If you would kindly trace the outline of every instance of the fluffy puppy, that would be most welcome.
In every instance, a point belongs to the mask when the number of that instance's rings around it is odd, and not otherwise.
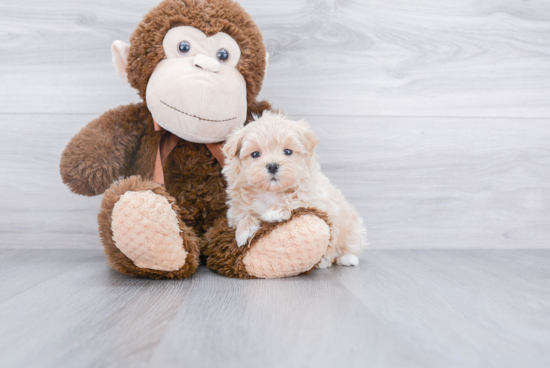
[[[228,184],[227,190],[229,208],[227,215],[229,226],[236,228],[236,239],[239,246],[244,246],[260,227],[262,222],[280,222],[290,218],[292,210],[302,207],[314,207],[327,213],[331,223],[331,241],[324,256],[317,266],[321,268],[329,267],[335,262],[340,265],[357,265],[359,261],[357,256],[366,244],[366,233],[362,220],[340,192],[321,172],[314,151],[319,142],[305,121],[292,121],[280,114],[265,111],[262,116],[229,136],[223,150],[226,160],[223,172]]]

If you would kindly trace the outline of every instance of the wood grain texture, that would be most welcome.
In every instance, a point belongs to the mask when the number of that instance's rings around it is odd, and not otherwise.
[[[365,220],[371,246],[384,249],[393,248],[407,249],[414,248],[548,248],[550,244],[550,148],[550,129],[547,121],[530,119],[432,118],[310,117],[311,123],[321,139],[319,154],[323,170],[359,210]]]
[[[0,303],[18,294],[26,291],[52,278],[80,265],[94,257],[98,258],[98,252],[95,250],[52,250],[45,252],[38,250],[31,250],[23,253],[17,249],[0,249]]]
[[[8,367],[266,367],[550,367],[550,124],[550,2],[543,0],[367,0],[322,0],[240,1],[261,27],[271,56],[267,79],[261,96],[297,119],[305,115],[322,141],[318,151],[323,170],[359,210],[369,230],[370,245],[359,268],[336,267],[296,278],[246,281],[223,278],[203,268],[189,280],[161,281],[128,278],[109,269],[102,253],[95,220],[101,199],[72,195],[62,183],[58,170],[61,152],[72,136],[86,123],[108,109],[137,100],[137,93],[116,75],[111,64],[110,45],[115,39],[127,40],[141,18],[158,0],[28,0],[0,2],[0,231],[0,367]],[[502,248],[479,251],[465,248]]]
[[[13,262],[2,264],[2,274],[16,274],[22,263],[35,267],[38,277],[18,293],[0,301],[0,367],[72,367],[76,366],[127,367],[334,367],[547,367],[550,363],[550,353],[547,348],[550,338],[550,250],[367,251],[358,268],[335,267],[296,278],[273,280],[236,280],[221,277],[203,268],[190,280],[158,281],[129,278],[109,270],[100,251],[12,250],[10,256]],[[54,260],[58,256],[60,262],[76,265],[61,272]]]
[[[550,248],[550,131],[546,120],[529,119],[354,117],[333,116],[325,117],[306,117],[321,140],[318,152],[323,170],[357,208],[363,217],[369,232],[370,246],[375,249],[399,249],[528,248]],[[100,248],[96,219],[101,197],[88,198],[74,195],[62,184],[58,168],[61,153],[68,140],[95,115],[0,115],[0,127],[4,133],[0,138],[0,174],[4,179],[0,185],[0,248]]]
[[[363,258],[363,263],[357,272],[351,272],[339,267],[333,270],[339,281],[363,303],[379,321],[391,328],[395,335],[412,345],[416,351],[440,361],[438,367],[542,367],[550,365],[550,319],[548,313],[550,306],[550,260],[548,251],[446,251],[369,251]]]
[[[91,198],[72,194],[62,182],[59,170],[59,164],[62,151],[71,138],[89,121],[96,117],[91,115],[10,115],[0,114],[0,127],[4,132],[0,137],[0,174],[3,179],[0,185],[0,238],[0,248],[19,247],[44,248],[97,248],[101,247],[97,227],[97,216],[101,200],[100,196]]]
[[[550,117],[548,100],[550,83],[550,4],[544,0],[491,0],[439,1],[375,0],[347,1],[325,0],[285,0],[274,2],[242,0],[242,4],[262,28],[271,58],[268,74],[262,95],[287,113],[303,115],[480,116],[509,117]],[[116,39],[127,40],[141,18],[158,1],[152,0],[58,0],[50,1],[28,0],[24,2],[5,1],[0,4],[0,85],[0,113],[100,113],[115,106],[137,100],[137,94],[117,76],[111,64],[110,45]]]

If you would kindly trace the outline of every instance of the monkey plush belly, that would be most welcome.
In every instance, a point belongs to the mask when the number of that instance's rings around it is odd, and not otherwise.
[[[227,210],[226,201],[225,183],[221,171],[221,167],[206,146],[181,140],[166,161],[164,168],[166,189],[176,200],[181,209],[180,213],[183,221],[195,230],[197,235],[202,235],[211,227],[216,219],[224,217]]]
[[[216,219],[224,216],[227,210],[226,205],[225,181],[221,172],[221,167],[206,145],[181,140],[169,155],[163,165],[165,188],[176,200],[177,204],[181,210],[181,218],[187,225],[194,229],[199,236],[206,232],[213,224]],[[146,123],[150,126],[141,138],[140,146],[125,176],[139,175],[145,180],[152,180],[155,163],[156,153],[162,132],[154,132],[151,116]]]

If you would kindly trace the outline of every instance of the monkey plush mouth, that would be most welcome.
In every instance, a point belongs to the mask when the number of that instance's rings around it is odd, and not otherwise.
[[[237,117],[232,118],[228,119],[220,120],[215,120],[202,118],[198,116],[186,113],[174,107],[169,105],[163,101],[161,100],[160,102],[170,108],[183,114],[194,118],[198,118],[200,120],[214,122],[224,122],[233,120],[237,118]]]

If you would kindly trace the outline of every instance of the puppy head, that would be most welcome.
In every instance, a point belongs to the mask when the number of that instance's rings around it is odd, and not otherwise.
[[[226,167],[224,171],[229,182],[239,180],[260,190],[276,192],[283,191],[298,185],[301,180],[310,176],[318,167],[314,154],[318,141],[305,121],[292,121],[280,114],[266,111],[261,117],[230,135],[227,140],[223,150],[226,157]]]

